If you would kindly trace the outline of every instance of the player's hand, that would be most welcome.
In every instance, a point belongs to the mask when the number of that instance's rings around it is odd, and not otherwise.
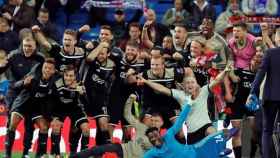
[[[137,75],[136,79],[137,77],[137,86],[143,86],[144,84],[147,80],[142,77],[141,75]]]
[[[183,57],[180,53],[176,52],[172,55],[173,59],[178,60],[182,60],[183,58]]]
[[[85,47],[86,49],[90,50],[94,48],[94,47],[93,43],[89,41],[89,43],[88,41]]]
[[[109,48],[109,43],[104,41],[105,42],[101,42],[100,45],[104,48]]]
[[[251,104],[252,100],[252,96],[254,95],[250,94],[249,94],[248,98],[247,96],[246,105],[247,105]]]
[[[85,94],[86,90],[85,92],[85,86],[83,85],[77,85],[76,89],[79,93],[79,94],[83,95],[81,94]]]
[[[150,20],[147,20],[144,24],[144,26],[142,27],[146,28],[150,27],[150,25],[154,22]]]
[[[127,77],[131,75],[135,75],[136,71],[134,69],[130,68],[127,72],[126,75]]]
[[[88,25],[82,25],[84,26],[80,27],[78,31],[82,33],[85,33],[90,31],[90,26]]]
[[[86,93],[84,84],[81,82],[76,83],[78,82],[76,82],[72,84],[71,87],[75,89],[76,89],[77,92],[79,92],[79,94],[84,95],[82,94]]]
[[[40,27],[38,25],[34,25],[34,27],[33,25],[31,29],[32,31],[32,32],[36,33],[40,31]]]
[[[146,59],[149,59],[150,57],[149,53],[145,52],[146,51],[141,51],[139,57],[139,59],[144,59],[142,60]]]
[[[131,94],[129,97],[134,101],[138,100],[137,99],[137,96],[135,94]]]
[[[227,65],[226,66],[224,70],[225,72],[229,72],[233,70],[234,68],[232,63],[231,63]]]
[[[236,76],[238,75],[233,74],[229,76],[231,77],[229,78],[233,81],[232,82],[236,83],[240,82],[241,78],[240,80],[240,77]]]
[[[12,15],[10,13],[6,12],[2,14],[3,17],[9,20],[13,19],[12,18]]]
[[[190,67],[194,68],[198,66],[196,62],[194,60],[190,60],[190,64],[189,62]]]
[[[137,74],[135,70],[133,69],[129,69],[127,73],[126,74],[126,79],[129,84],[137,83]]]
[[[24,78],[24,86],[26,86],[30,84],[33,78],[33,76],[28,76]]]

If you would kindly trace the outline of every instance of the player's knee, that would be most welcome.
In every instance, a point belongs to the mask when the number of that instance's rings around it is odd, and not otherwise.
[[[106,131],[110,128],[108,128],[108,124],[104,123],[106,124],[101,124],[100,126],[100,130],[102,131]]]
[[[61,128],[57,129],[56,128],[52,128],[52,133],[55,134],[60,134],[61,132]]]
[[[108,130],[109,126],[108,128],[109,124],[108,126],[108,119],[105,117],[101,117],[103,118],[100,118],[98,122],[99,124],[100,129],[101,131],[106,130]]]
[[[59,122],[52,122],[51,128],[52,126],[52,132],[58,134],[61,132],[62,124]]]
[[[80,125],[80,129],[83,131],[81,132],[89,135],[90,129],[88,123],[83,123]]]
[[[16,131],[17,127],[17,125],[11,123],[8,128],[8,130],[12,131]]]
[[[82,131],[82,135],[88,137],[90,134],[90,130],[88,129],[86,129]]]

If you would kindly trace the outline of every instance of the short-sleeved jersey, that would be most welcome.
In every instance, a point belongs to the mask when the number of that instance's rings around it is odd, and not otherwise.
[[[80,66],[82,61],[85,57],[84,51],[81,48],[75,47],[75,49],[74,53],[70,55],[65,53],[62,46],[57,45],[52,45],[52,47],[49,53],[54,59],[55,57],[56,63],[56,67],[61,73],[64,70],[66,65],[74,65],[78,70]]]
[[[168,97],[155,91],[149,87],[148,86],[144,86],[143,97],[143,105],[145,108],[150,107],[173,108],[171,107],[177,108],[179,107],[178,103],[171,97]],[[150,71],[152,70],[148,70],[143,73],[143,77],[148,80],[158,83],[170,89],[175,88],[176,88],[176,84],[175,83],[176,81],[181,82],[183,78],[184,71],[181,69],[177,69],[173,68],[167,69],[166,67],[165,72],[163,78],[159,78],[153,75],[154,74]]]
[[[96,88],[91,90],[95,90],[102,89],[102,90],[110,88],[113,81],[113,77],[115,70],[115,64],[112,60],[108,59],[105,65],[101,65],[97,60],[95,60],[90,63],[89,64],[89,68],[85,78],[85,84],[86,88],[93,87],[91,88]]]
[[[79,102],[78,101],[80,95],[75,89],[67,87],[64,82],[63,78],[62,77],[55,81],[55,83],[53,88],[53,92],[54,98],[55,96],[58,101],[57,104],[64,105],[78,105]]]

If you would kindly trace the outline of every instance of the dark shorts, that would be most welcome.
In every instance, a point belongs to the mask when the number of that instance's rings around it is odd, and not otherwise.
[[[246,88],[240,87],[239,87],[235,96],[235,101],[232,103],[228,103],[227,105],[231,110],[232,113],[229,116],[230,119],[233,120],[239,120],[243,119],[244,116],[249,117],[254,117],[255,115],[255,113],[248,110],[245,105],[246,103],[247,98],[250,92],[250,90]]]
[[[32,116],[32,119],[33,121],[37,119],[38,118],[42,117],[46,119],[47,121],[51,121],[52,119],[51,114],[52,116],[53,109],[53,105],[49,104],[50,103],[35,102],[33,103],[34,107],[35,108],[31,107],[34,109]]]
[[[121,90],[120,83],[119,85],[117,81],[117,83],[113,84],[112,90],[110,95],[108,108],[110,115],[110,119],[109,123],[112,125],[117,125],[120,120],[122,124],[122,125],[126,126],[129,125],[129,124],[124,117],[124,108],[126,101],[129,96],[128,95],[123,93]],[[133,110],[133,107],[132,108]]]
[[[31,108],[27,107],[30,105],[27,104],[23,104],[22,106],[15,108],[11,111],[9,112],[12,113],[17,113],[17,115],[19,115],[23,118],[24,118],[29,115],[32,114]]]
[[[123,126],[131,126],[127,121],[124,116],[123,110],[124,112],[124,108],[121,104],[120,106],[112,107],[111,106],[109,107],[110,117],[110,121],[109,121],[111,125],[116,125],[120,122],[119,121],[121,122]],[[138,108],[138,112],[141,113],[141,107],[135,107],[134,104],[132,107],[132,111],[131,111],[133,115],[137,118],[137,114],[136,116],[135,114],[137,110],[134,109],[137,108]]]
[[[88,97],[88,104],[85,105],[85,111],[88,116],[96,118],[103,117],[109,117],[108,108],[108,96],[105,91],[99,90],[101,91],[94,91],[94,90],[87,93]]]
[[[11,111],[19,114],[23,117],[27,116],[31,116],[32,120],[34,121],[39,118],[43,118],[42,117],[49,121],[51,120],[51,117],[52,109],[51,105],[43,102],[35,101],[37,102],[32,101],[28,101],[22,105],[21,106],[16,108]]]
[[[207,124],[202,127],[195,132],[191,133],[188,133],[187,138],[187,144],[194,144],[200,141],[206,137],[206,134],[207,128],[212,126],[212,124],[210,123],[208,124]]]
[[[85,113],[82,109],[82,108],[77,105],[63,105],[65,106],[60,106],[62,107],[58,109],[55,109],[54,114],[53,113],[52,118],[57,118],[62,122],[64,121],[66,117],[68,117],[70,118],[72,123],[75,127],[79,128],[81,124],[86,123],[88,123],[88,119],[86,114]]]

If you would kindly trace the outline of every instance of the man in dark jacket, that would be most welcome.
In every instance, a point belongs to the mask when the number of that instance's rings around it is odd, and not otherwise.
[[[256,75],[250,94],[247,100],[247,104],[248,103],[250,102],[253,95],[257,95],[258,96],[260,92],[260,86],[266,74],[266,76],[265,83],[263,91],[263,125],[262,146],[262,150],[263,156],[264,158],[268,158],[272,157],[270,150],[272,147],[271,141],[272,137],[274,122],[276,118],[276,114],[279,112],[280,108],[280,92],[279,94],[280,86],[280,72],[279,65],[280,55],[279,53],[280,49],[279,47],[277,48],[269,49],[267,50],[263,59],[262,64]]]
[[[22,28],[26,28],[31,26],[35,16],[33,9],[25,4],[24,2],[23,4],[23,0],[9,0],[8,4],[4,6],[3,7],[1,11],[3,17],[5,18],[10,22],[11,26],[11,30],[13,30],[17,32],[18,33]]]
[[[10,30],[10,26],[6,18],[0,17],[0,41],[1,41],[0,45],[0,49],[3,49],[8,55],[9,53],[9,52],[18,48],[20,42],[18,36],[16,32]]]
[[[43,55],[39,53],[36,49],[36,41],[31,37],[25,37],[22,41],[22,48],[17,49],[13,51],[9,54],[8,58],[6,62],[0,64],[0,73],[7,72],[8,76],[7,77],[10,82],[9,86],[5,100],[8,107],[8,109],[10,109],[14,100],[19,93],[20,91],[14,88],[16,82],[24,78],[25,75],[30,72],[31,68],[35,65],[44,61],[44,59]],[[30,121],[25,121],[25,130],[28,131],[24,136],[24,146],[23,155],[27,155],[30,147],[31,147],[32,136],[33,126],[31,122],[31,117],[26,117],[25,120],[29,120]]]
[[[33,25],[38,25],[40,28],[42,32],[46,37],[47,38],[54,41],[58,42],[60,41],[58,31],[56,28],[56,25],[50,21],[49,16],[50,15],[49,10],[48,10],[45,8],[41,8],[38,13],[37,19],[35,20],[35,24]]]

